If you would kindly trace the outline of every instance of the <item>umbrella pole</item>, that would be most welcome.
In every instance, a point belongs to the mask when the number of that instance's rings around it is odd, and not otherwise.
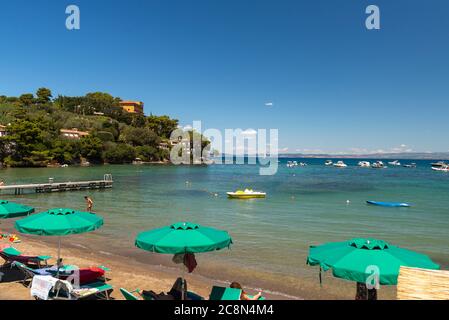
[[[357,282],[356,285],[356,293],[355,300],[368,300],[368,290],[365,284],[363,283]]]
[[[185,264],[186,260],[186,253],[184,253],[183,262],[184,262],[182,268],[182,284],[181,286],[182,290],[182,294],[181,299],[184,300],[185,300],[185,286],[186,288],[185,277],[186,274],[185,269],[187,268]]]

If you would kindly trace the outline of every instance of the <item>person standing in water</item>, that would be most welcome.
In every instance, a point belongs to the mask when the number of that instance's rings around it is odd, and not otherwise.
[[[83,197],[85,198],[87,207],[87,212],[92,212],[93,204],[93,200],[88,196]]]

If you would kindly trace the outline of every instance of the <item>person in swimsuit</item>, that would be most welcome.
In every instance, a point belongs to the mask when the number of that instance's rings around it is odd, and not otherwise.
[[[262,294],[261,292],[253,296],[249,296],[243,289],[241,285],[237,282],[232,282],[230,286],[230,288],[233,288],[242,290],[242,292],[240,298],[242,300],[258,300],[261,298]]]
[[[85,198],[87,207],[87,212],[92,212],[93,205],[93,201],[90,197],[86,196],[83,198]]]

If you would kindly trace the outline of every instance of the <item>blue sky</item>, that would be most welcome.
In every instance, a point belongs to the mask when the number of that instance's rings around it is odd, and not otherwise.
[[[105,91],[125,99],[144,100],[146,113],[166,114],[179,119],[184,126],[201,119],[204,128],[279,128],[279,148],[289,152],[312,152],[435,151],[449,151],[448,139],[441,139],[449,136],[449,2],[445,0],[420,1],[348,0],[281,1],[267,0],[201,0],[179,1],[167,0],[149,1],[74,0],[70,1],[38,0],[29,1],[17,0],[0,3],[0,94],[13,95],[34,91],[41,86],[52,88],[54,94],[79,95],[94,91]],[[81,31],[68,31],[65,27],[65,7],[70,4],[79,5],[81,12]],[[381,30],[369,31],[365,28],[365,8],[370,4],[378,5],[381,11]]]

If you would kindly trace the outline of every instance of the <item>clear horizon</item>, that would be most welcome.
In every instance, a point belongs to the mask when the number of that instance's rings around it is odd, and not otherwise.
[[[70,3],[46,0],[18,1],[2,3],[0,13],[0,33],[2,40],[0,94],[13,96],[36,91],[40,87],[49,87],[55,95],[83,95],[88,92],[103,91],[127,100],[140,100],[145,102],[145,113],[165,114],[178,119],[183,127],[201,119],[205,128],[279,129],[279,153],[334,154],[354,154],[426,152],[449,152],[449,146],[443,137],[449,135],[448,117],[449,85],[449,21],[447,17],[449,2],[436,0],[430,4],[422,0],[406,1],[266,1],[214,1],[200,0],[193,3],[182,1],[74,1]],[[81,29],[69,31],[65,28],[66,6],[73,3],[81,9]],[[367,30],[365,8],[371,4],[378,5],[381,13],[381,30]]]

